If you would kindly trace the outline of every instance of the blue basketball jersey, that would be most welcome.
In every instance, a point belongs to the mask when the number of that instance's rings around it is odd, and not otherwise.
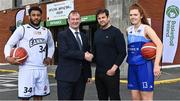
[[[150,42],[150,40],[146,38],[145,39],[144,30],[145,25],[141,24],[137,30],[137,31],[134,30],[134,26],[130,26],[127,31],[128,31],[128,55],[127,62],[130,64],[135,64],[139,65],[137,64],[142,64],[146,62],[147,60],[142,57],[141,52],[141,47],[142,47],[144,43],[149,42]]]
[[[149,91],[153,91],[154,85],[153,65],[153,64],[151,60],[146,60],[141,54],[141,47],[142,47],[144,43],[152,41],[145,37],[144,30],[145,25],[141,24],[137,30],[137,31],[134,30],[134,26],[130,26],[127,31],[128,31],[128,56],[127,61],[129,65],[128,70],[128,89],[132,90]]]

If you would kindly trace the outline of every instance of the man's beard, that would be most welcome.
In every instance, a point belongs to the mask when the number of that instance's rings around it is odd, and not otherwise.
[[[32,19],[30,19],[30,23],[35,26],[39,26],[41,21],[40,19],[39,21],[36,25],[36,23],[34,23]]]
[[[107,27],[109,23],[105,23],[105,24],[100,27],[102,28],[106,28]]]

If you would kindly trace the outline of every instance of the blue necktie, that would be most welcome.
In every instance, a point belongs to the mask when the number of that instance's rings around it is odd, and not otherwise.
[[[77,42],[80,49],[81,51],[82,49],[82,47],[80,39],[78,33],[79,35],[79,32],[75,32]]]

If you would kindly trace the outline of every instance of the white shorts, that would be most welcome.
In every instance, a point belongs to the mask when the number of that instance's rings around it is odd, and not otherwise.
[[[49,94],[50,92],[49,83],[48,78],[47,69],[21,69],[19,70],[18,83],[18,95],[20,99],[32,98],[30,97],[34,96],[45,96]]]

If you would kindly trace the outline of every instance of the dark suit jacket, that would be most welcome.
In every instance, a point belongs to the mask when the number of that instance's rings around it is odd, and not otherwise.
[[[74,82],[78,80],[81,74],[81,72],[85,79],[92,77],[91,76],[91,72],[90,63],[84,60],[84,54],[87,50],[88,52],[90,48],[89,49],[88,39],[85,35],[84,33],[80,32],[81,37],[83,44],[83,51],[80,50],[77,42],[72,32],[68,27],[66,30],[59,33],[58,34],[58,51],[59,53],[58,66],[56,70],[56,80],[66,81],[70,82]]]

